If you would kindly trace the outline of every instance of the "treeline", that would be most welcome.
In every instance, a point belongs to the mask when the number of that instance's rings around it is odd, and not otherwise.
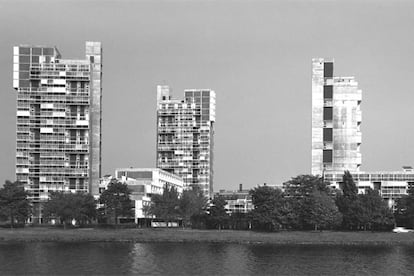
[[[74,223],[78,225],[89,224],[93,222],[112,223],[117,225],[119,217],[134,217],[133,209],[134,205],[130,198],[130,191],[126,185],[114,179],[109,184],[107,189],[101,194],[98,200],[88,193],[80,192],[73,193],[69,192],[51,192],[50,197],[42,206],[42,213],[43,223],[53,223],[62,225],[65,227]],[[12,229],[15,225],[24,225],[29,217],[38,215],[39,210],[34,210],[33,206],[28,199],[29,195],[21,183],[7,181],[0,190],[0,219],[8,223]]]
[[[216,196],[212,201],[209,207],[205,207],[205,202],[198,205],[198,209],[182,203],[186,201],[187,195],[194,192],[190,191],[185,191],[181,199],[174,189],[164,189],[163,195],[155,195],[148,209],[149,213],[167,221],[171,221],[183,219],[185,226],[190,226],[194,228],[221,229],[249,229],[263,231],[294,230],[343,230],[358,231],[362,230],[383,231],[392,229],[395,225],[395,220],[392,211],[381,197],[378,192],[370,189],[366,190],[364,194],[358,194],[358,190],[350,173],[345,171],[340,190],[333,189],[320,177],[308,175],[300,175],[284,183],[284,191],[266,186],[262,186],[252,189],[250,193],[254,209],[248,213],[236,213],[228,214],[225,209],[226,201],[224,197]],[[193,203],[203,198],[200,193],[198,199],[193,196]]]
[[[381,197],[377,191],[369,189],[363,194],[358,194],[358,190],[349,172],[345,172],[340,190],[333,189],[320,177],[308,175],[300,175],[284,183],[284,191],[266,186],[262,186],[252,189],[250,193],[254,209],[248,213],[237,213],[227,214],[225,208],[226,203],[223,197],[216,197],[213,201],[209,211],[200,217],[197,224],[193,224],[193,227],[204,227],[210,229],[238,229],[245,230],[249,229],[261,231],[298,230],[340,230],[359,231],[363,230],[384,231],[392,229],[395,225],[395,220],[392,211]],[[411,222],[414,217],[405,214],[406,220]],[[401,199],[405,202],[413,202],[407,199]],[[407,208],[400,208],[406,212]]]
[[[143,215],[148,218],[168,222],[179,222],[182,227],[186,227],[206,229],[232,229],[266,231],[293,230],[340,230],[359,231],[363,230],[382,231],[390,230],[396,225],[414,228],[414,188],[410,188],[408,194],[397,200],[394,214],[376,190],[367,189],[364,194],[358,194],[358,190],[350,173],[345,171],[339,190],[333,189],[320,177],[308,175],[300,175],[284,183],[284,191],[266,186],[261,186],[250,190],[254,209],[247,213],[228,213],[226,209],[226,201],[224,197],[218,195],[209,203],[198,186],[193,186],[179,195],[176,189],[172,187],[165,187],[162,194],[152,194],[151,203],[143,207]],[[54,192],[50,193],[50,199],[43,204],[43,222],[55,222],[66,226],[74,221],[78,224],[102,223],[117,224],[120,218],[134,218],[134,204],[130,197],[130,192],[127,185],[113,179],[97,201],[87,193],[74,193]],[[33,213],[33,207],[27,199],[28,194],[20,183],[6,181],[5,185],[0,190],[0,219],[9,222],[12,228],[16,224],[24,224]]]
[[[252,228],[258,230],[274,231],[283,229],[302,230],[320,230],[324,229],[341,230],[351,230],[355,231],[364,230],[390,230],[396,225],[392,211],[381,197],[377,191],[369,189],[363,194],[358,194],[358,190],[349,172],[345,172],[340,190],[331,189],[328,184],[320,177],[308,175],[304,175],[298,176],[285,183],[285,190],[283,193],[279,190],[270,188],[265,186],[256,188],[251,191],[252,200],[255,207],[250,216],[252,220]]]

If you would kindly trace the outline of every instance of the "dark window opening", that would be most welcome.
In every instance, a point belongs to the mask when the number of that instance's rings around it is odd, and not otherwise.
[[[323,131],[323,141],[326,142],[332,142],[333,140],[333,132],[332,128],[324,128]]]
[[[375,182],[373,183],[374,185],[374,190],[381,190],[381,182]]]
[[[333,151],[331,150],[323,150],[323,163],[332,163],[332,159]]]
[[[324,77],[327,78],[332,78],[333,76],[333,63],[331,62],[325,62],[324,65]]]
[[[41,51],[43,50],[40,48],[32,48],[32,55],[40,55],[43,53]]]
[[[323,87],[324,91],[323,89],[324,95],[324,99],[332,99],[333,97],[333,86],[331,85],[327,85]]]
[[[43,55],[48,56],[52,56],[54,53],[54,49],[52,48],[43,48]]]
[[[326,120],[327,120],[331,121],[333,118],[333,108],[331,107],[324,107],[323,115],[323,119]]]
[[[19,54],[22,55],[22,54],[25,55],[30,55],[30,48],[24,47],[20,47],[19,50]]]

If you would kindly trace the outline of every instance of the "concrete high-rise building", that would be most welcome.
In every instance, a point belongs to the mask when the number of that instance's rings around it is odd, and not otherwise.
[[[61,58],[61,54],[56,47],[34,46],[14,46],[13,86],[17,93],[17,136],[16,159],[16,178],[25,185],[25,189],[30,193],[29,199],[34,203],[35,211],[34,218],[42,219],[39,203],[48,199],[49,191],[82,191],[98,195],[98,187],[101,174],[101,137],[102,111],[101,107],[102,91],[102,50],[100,42],[86,42],[86,58],[78,60]]]
[[[312,60],[312,174],[323,176],[325,181],[329,182],[331,186],[339,189],[341,184],[344,171],[349,170],[358,188],[359,193],[365,193],[367,189],[377,190],[380,195],[387,201],[390,207],[394,206],[395,200],[407,194],[408,188],[414,186],[414,169],[410,166],[404,166],[402,171],[378,171],[370,172],[360,171],[361,161],[360,147],[361,143],[361,111],[360,106],[362,93],[353,77],[334,77],[333,72],[333,62],[318,58]]]
[[[361,164],[361,154],[360,150],[361,142],[361,98],[362,94],[354,77],[338,77],[334,76],[334,64],[333,60],[327,60],[320,58],[312,59],[312,173],[314,175],[319,175],[323,176],[326,172],[343,172],[347,170],[351,172],[358,172]]]
[[[170,88],[167,85],[157,86],[157,167],[182,177],[184,181],[184,187],[187,188],[193,185],[198,185],[209,198],[213,196],[213,177],[214,173],[213,166],[214,133],[215,111],[215,92],[208,89],[193,89],[184,91],[184,100],[180,100],[172,99]]]

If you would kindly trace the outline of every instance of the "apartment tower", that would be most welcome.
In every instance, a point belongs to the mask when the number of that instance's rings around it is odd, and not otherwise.
[[[316,58],[312,60],[312,169],[311,174],[324,176],[328,172],[338,172],[342,173],[346,170],[353,172],[358,172],[361,164],[361,155],[360,151],[361,141],[361,109],[360,109],[362,93],[354,77],[338,77],[334,76],[334,64],[333,60],[327,60],[320,58]]]
[[[213,196],[213,176],[214,174],[213,167],[214,132],[215,112],[215,92],[208,89],[190,89],[184,91],[184,100],[172,99],[171,92],[169,86],[161,85],[157,87],[157,167],[182,177],[184,182],[184,188],[188,188],[194,185],[198,185],[209,198]]]
[[[98,195],[98,187],[101,174],[101,135],[102,111],[101,107],[102,91],[102,50],[100,42],[86,42],[86,59],[63,59],[60,53],[56,47],[37,46],[14,46],[13,86],[17,93],[17,136],[16,159],[16,179],[23,183],[35,208],[34,219],[41,223],[41,212],[40,203],[48,199],[50,191],[80,191]]]

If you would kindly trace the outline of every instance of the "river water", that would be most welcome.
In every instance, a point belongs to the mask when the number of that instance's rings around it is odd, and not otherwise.
[[[76,275],[83,274],[98,275],[107,274],[112,275],[129,274],[152,275],[304,275],[414,275],[414,246],[354,246],[274,245],[225,244],[209,243],[123,243],[119,242],[71,243],[46,242],[41,243],[0,243],[0,275],[19,274],[65,274]]]

